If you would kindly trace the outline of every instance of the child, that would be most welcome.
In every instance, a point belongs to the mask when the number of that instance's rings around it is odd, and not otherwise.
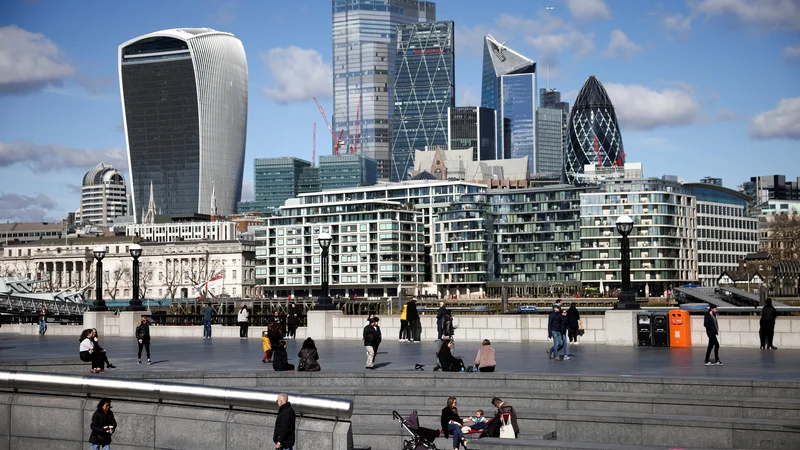
[[[484,415],[484,410],[480,409],[476,411],[476,416],[474,419],[470,418],[465,421],[465,425],[470,422],[473,422],[468,426],[463,427],[469,432],[471,430],[481,430],[487,427],[487,421]]]
[[[264,350],[264,357],[262,360],[263,363],[267,363],[271,362],[271,356],[272,350],[271,343],[266,330],[264,330],[261,337],[263,350]]]

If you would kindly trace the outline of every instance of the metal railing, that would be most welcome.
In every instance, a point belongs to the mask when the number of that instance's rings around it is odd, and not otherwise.
[[[248,389],[215,387],[156,381],[137,381],[128,379],[106,378],[0,370],[0,389],[5,389],[55,392],[73,395],[78,394],[99,397],[123,397],[149,399],[155,401],[168,401],[205,404],[231,408],[237,407],[252,408],[264,411],[277,412],[279,407],[276,402],[279,393]],[[295,412],[300,415],[307,415],[336,420],[348,420],[352,417],[353,405],[351,401],[302,395],[290,395],[289,399]]]

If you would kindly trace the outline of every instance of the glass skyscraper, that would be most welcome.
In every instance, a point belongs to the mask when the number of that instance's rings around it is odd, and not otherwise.
[[[572,184],[580,183],[580,174],[584,174],[584,165],[590,164],[600,167],[619,167],[624,166],[625,158],[621,135],[613,105],[605,89],[595,76],[590,76],[585,82],[577,96],[570,117],[564,160],[564,177],[567,183]]]
[[[536,73],[536,63],[499,42],[493,36],[486,34],[484,43],[481,106],[497,110],[497,134],[496,151],[497,159],[506,159],[514,157],[529,156],[529,164],[533,164],[535,149],[535,112],[537,104]],[[512,98],[506,99],[506,94]]]
[[[469,106],[448,108],[448,150],[473,149],[473,161],[495,160],[496,131],[495,133],[496,122],[495,111],[489,108]]]
[[[149,202],[149,190],[152,182],[156,206],[165,214],[211,214],[212,190],[216,191],[216,208],[219,215],[233,214],[241,196],[247,121],[247,63],[242,43],[231,34],[204,28],[183,28],[156,32],[135,38],[119,46],[118,55],[121,97],[127,146],[134,218],[139,221],[143,207]]]
[[[536,169],[535,173],[538,174],[559,179],[561,175],[563,164],[563,138],[562,117],[563,111],[559,109],[540,106],[537,111],[536,133],[537,149],[534,165]]]
[[[394,94],[394,106],[391,155],[392,159],[391,181],[403,181],[409,177],[409,172],[414,168],[414,150],[424,150],[425,146],[447,148],[447,109],[455,106],[455,79],[454,24],[451,20],[422,23],[414,23],[397,26],[396,75]]]
[[[345,148],[350,147],[355,137],[357,114],[359,118],[359,152],[377,161],[380,178],[389,179],[391,170],[391,118],[394,106],[393,93],[395,82],[396,29],[398,25],[416,22],[434,21],[436,16],[435,3],[415,0],[332,0],[333,14],[332,32],[333,36],[333,128],[337,134],[344,129]]]
[[[370,186],[377,183],[377,163],[374,159],[359,155],[320,156],[319,173],[320,190],[340,189],[363,186]]]

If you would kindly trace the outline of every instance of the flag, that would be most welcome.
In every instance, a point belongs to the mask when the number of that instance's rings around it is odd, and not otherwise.
[[[204,292],[208,292],[210,288],[216,287],[224,282],[224,270],[220,269],[212,275],[210,279],[203,283],[194,286],[194,290],[201,294]]]

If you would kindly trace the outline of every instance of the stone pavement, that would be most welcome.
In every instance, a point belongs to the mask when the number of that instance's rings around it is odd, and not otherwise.
[[[765,380],[800,380],[800,350],[763,351],[756,348],[721,348],[720,355],[725,366],[703,366],[705,348],[640,348],[585,344],[569,347],[574,359],[567,361],[552,361],[547,358],[544,344],[518,343],[494,343],[499,372],[552,374],[567,377],[571,375],[594,375]],[[271,365],[260,363],[263,353],[260,338],[220,338],[204,339],[200,335],[196,338],[174,338],[153,340],[151,345],[153,366],[136,365],[136,341],[129,338],[109,338],[100,340],[112,363],[118,366],[114,373],[169,372],[272,371]],[[0,366],[17,361],[51,361],[56,365],[69,361],[78,362],[78,338],[61,336],[27,336],[0,334]],[[377,371],[411,371],[416,363],[425,364],[426,371],[432,370],[438,345],[431,341],[415,344],[386,339],[381,346],[376,359]],[[365,352],[359,341],[351,340],[317,341],[322,371],[339,372],[364,372]],[[456,343],[454,354],[465,359],[466,364],[473,362],[479,345],[475,343]],[[287,340],[290,363],[296,364],[302,341]]]

